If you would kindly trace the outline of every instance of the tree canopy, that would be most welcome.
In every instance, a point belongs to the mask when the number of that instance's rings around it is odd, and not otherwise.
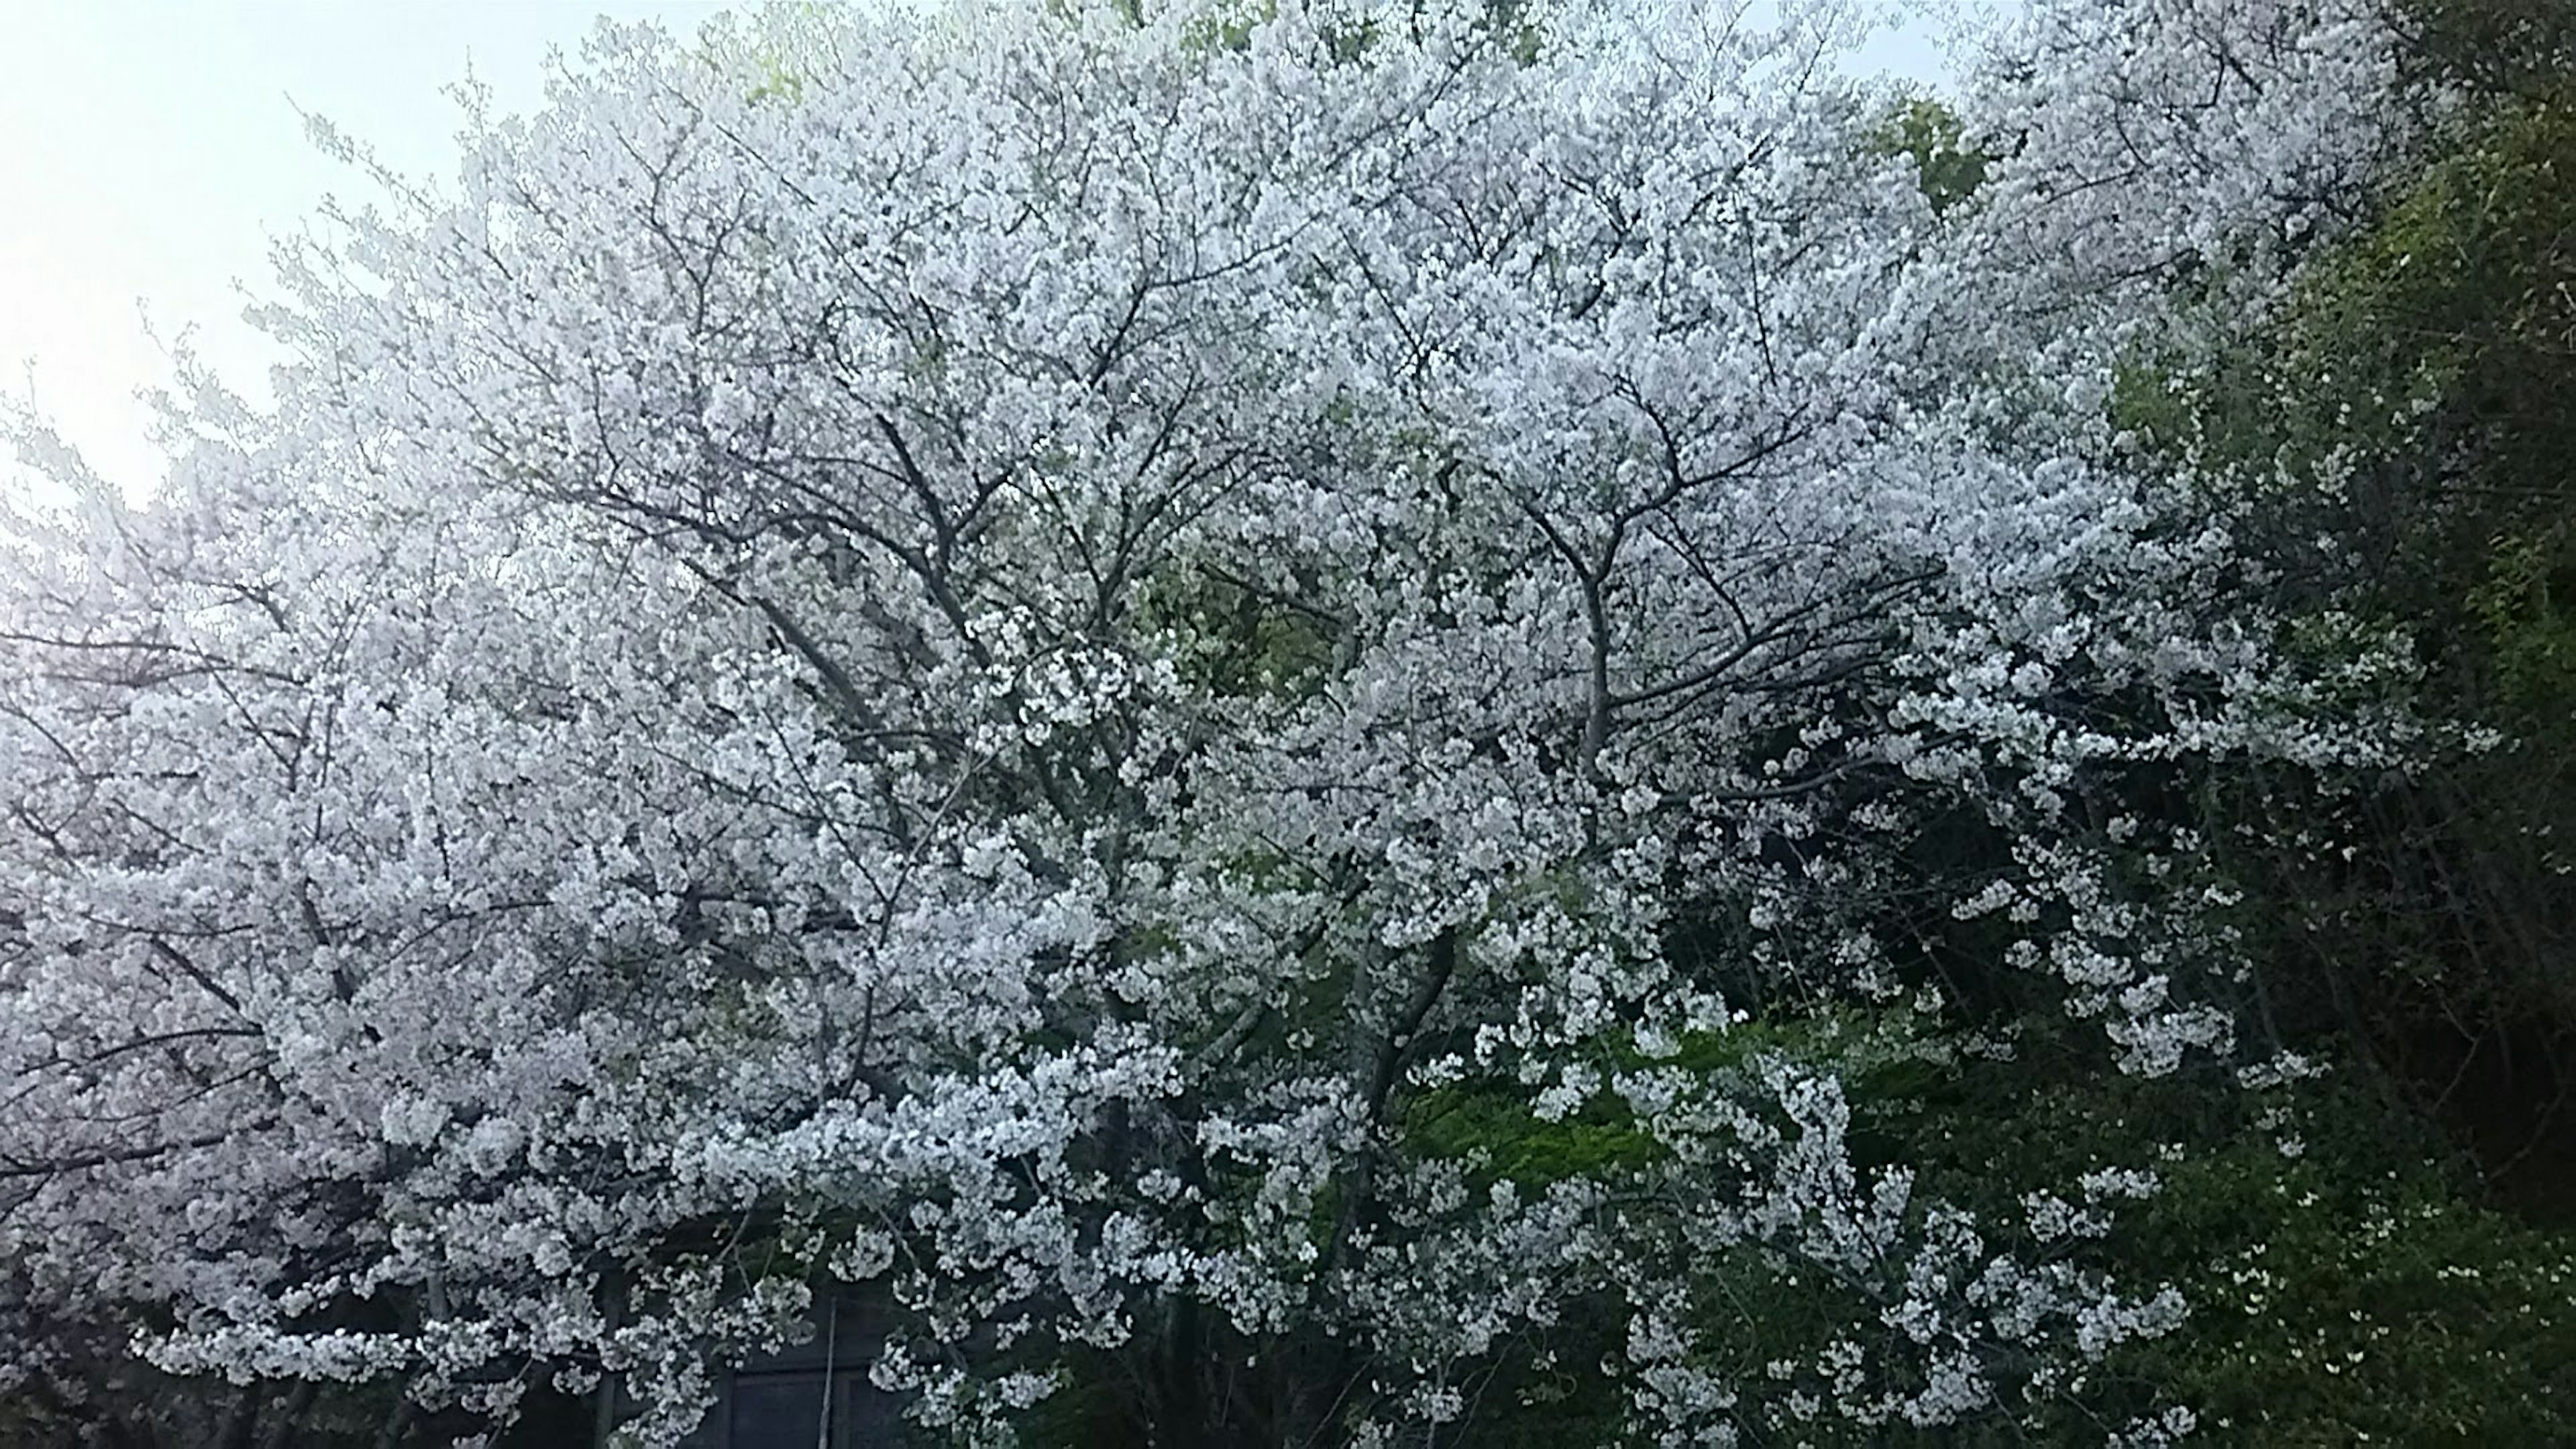
[[[402,190],[286,247],[266,324],[298,354],[265,408],[188,377],[166,486],[129,504],[26,418],[20,447],[78,500],[0,532],[0,1381],[30,1442],[435,1443],[573,1421],[635,1447],[679,1444],[726,1366],[803,1331],[818,1294],[873,1293],[894,1325],[870,1370],[929,1435],[971,1443],[2168,1443],[2210,1429],[2318,1444],[2429,1425],[2544,1442],[2568,1425],[2568,1241],[2472,1197],[2394,1044],[2413,1030],[2404,941],[2508,950],[2509,927],[2432,907],[2354,860],[2425,872],[2535,823],[2493,771],[2570,703],[2562,504],[2462,502],[2457,477],[2564,492],[2532,412],[2565,426],[2564,68],[2487,73],[2478,26],[2547,27],[2548,12],[2334,0],[2034,0],[1955,97],[1908,97],[1835,64],[1860,35],[1832,13],[1630,3],[1045,5],[975,0],[920,18],[801,8],[696,45],[610,28],[534,116],[478,123],[451,189]],[[2461,788],[2485,803],[2432,833],[2387,829],[2391,805]],[[2551,843],[2488,889],[2515,904],[2564,871]]]

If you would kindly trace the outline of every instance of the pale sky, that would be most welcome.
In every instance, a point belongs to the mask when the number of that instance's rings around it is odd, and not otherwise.
[[[0,0],[0,390],[34,399],[104,476],[134,494],[147,493],[162,467],[134,393],[167,378],[166,359],[149,339],[138,302],[164,339],[192,327],[199,354],[236,390],[260,400],[273,349],[240,318],[242,285],[267,293],[269,236],[296,228],[330,192],[365,200],[371,184],[315,151],[297,108],[326,117],[405,175],[452,174],[459,114],[443,89],[472,71],[505,114],[536,106],[550,49],[574,50],[601,12],[689,34],[723,7],[719,0]],[[1936,65],[1919,35],[1874,45],[1863,62],[1929,77]],[[13,461],[0,457],[0,486],[9,486]]]
[[[469,72],[492,88],[500,111],[525,111],[539,103],[549,48],[576,49],[597,14],[656,21],[684,35],[724,7],[716,0],[0,0],[0,387],[24,398],[32,359],[34,398],[104,475],[138,493],[159,473],[159,456],[143,436],[148,413],[132,396],[168,374],[137,313],[140,299],[164,338],[191,324],[200,353],[233,386],[257,398],[274,350],[242,320],[237,281],[267,292],[269,236],[297,227],[327,193],[365,199],[371,184],[314,149],[297,108],[327,117],[405,174],[452,174],[459,112],[442,91]]]

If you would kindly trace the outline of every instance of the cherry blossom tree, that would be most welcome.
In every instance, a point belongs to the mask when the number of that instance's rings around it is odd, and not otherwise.
[[[2367,174],[2390,108],[2386,31],[2363,4],[2141,0],[2036,5],[1962,112],[1995,159],[1977,195],[1940,208],[1877,135],[1890,95],[1835,68],[1856,32],[1834,16],[1601,2],[1527,7],[966,7],[926,21],[823,16],[792,52],[611,30],[529,119],[479,118],[453,188],[411,189],[285,250],[270,327],[300,355],[266,409],[193,375],[167,415],[177,462],[155,500],[127,506],[29,422],[20,440],[77,504],[12,520],[0,677],[0,1376],[43,1387],[90,1341],[234,1383],[389,1386],[401,1425],[507,1422],[530,1392],[592,1393],[628,1443],[673,1444],[702,1414],[720,1366],[792,1332],[819,1288],[869,1285],[900,1311],[874,1372],[927,1425],[994,1442],[1088,1372],[1155,1443],[1428,1441],[1559,1371],[1611,1384],[1640,1442],[2058,1423],[2148,1444],[2189,1427],[2188,1405],[2102,1401],[2084,1366],[2181,1323],[2186,1304],[2089,1257],[2153,1164],[2030,1185],[2025,1221],[1978,1219],[1852,1143],[1849,1082],[1878,1065],[2010,1049],[1979,1017],[2005,989],[2097,1023],[2100,1072],[2297,1071],[2240,1033],[2242,974],[2195,840],[2130,808],[2182,761],[2255,756],[2300,770],[2397,761],[2405,721],[2281,665],[2221,519],[2135,468],[2102,413],[2112,367],[2190,275],[2257,306]],[[1596,1152],[1540,1171],[1441,1125],[1468,1111],[1526,1134],[1588,1124]],[[1998,944],[1981,975],[1939,945],[1970,920]],[[1747,1323],[1747,1295],[1810,1305]]]

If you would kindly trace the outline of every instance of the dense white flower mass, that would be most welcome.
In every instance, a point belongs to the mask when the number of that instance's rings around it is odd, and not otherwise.
[[[1854,1148],[1842,1074],[1865,1059],[1957,1050],[1940,1032],[1801,1054],[1780,1028],[1869,1002],[1964,1010],[1919,942],[1973,921],[2032,989],[2099,1027],[2102,1071],[2238,1065],[2236,962],[2190,838],[2111,816],[2120,782],[2192,757],[2377,761],[2396,726],[2315,709],[2237,588],[2226,519],[2132,471],[2100,408],[2122,350],[2194,267],[2261,302],[2291,248],[2366,179],[2389,77],[2381,28],[2359,0],[2048,0],[2007,36],[1962,114],[1994,156],[1975,196],[1943,199],[1882,135],[1890,95],[1836,71],[1837,26],[1701,4],[1052,6],[996,0],[923,21],[832,15],[786,51],[612,32],[535,117],[481,126],[451,194],[408,194],[289,249],[273,328],[301,352],[270,411],[203,387],[172,415],[185,449],[157,500],[11,520],[0,641],[0,1377],[48,1373],[46,1324],[87,1325],[175,1372],[401,1385],[420,1405],[495,1413],[543,1386],[622,1382],[634,1444],[672,1444],[709,1402],[712,1367],[785,1334],[822,1283],[878,1285],[900,1321],[875,1371],[927,1422],[994,1439],[1090,1355],[1242,1361],[1233,1399],[1175,1386],[1156,1412],[1308,1442],[1381,1442],[1449,1420],[1570,1312],[1624,1322],[1609,1363],[1643,1443],[1781,1442],[1798,1427],[2008,1420],[2085,1391],[2084,1365],[2189,1311],[2162,1284],[2109,1281],[2084,1256],[2157,1181],[2142,1163],[2027,1188],[2028,1222],[1982,1222]],[[1532,1170],[1423,1127],[1461,1101],[1529,1123],[1620,1123],[1592,1159]],[[1727,1260],[1838,1306],[1840,1329],[1756,1351],[1703,1268]],[[2158,1443],[2191,1426],[2180,1405],[2102,1432]],[[1931,868],[1919,843],[1936,828],[1984,842]]]

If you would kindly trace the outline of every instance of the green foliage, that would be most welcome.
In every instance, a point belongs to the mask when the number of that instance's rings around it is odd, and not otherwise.
[[[1531,1110],[1528,1089],[1507,1081],[1476,1079],[1419,1093],[1408,1104],[1404,1136],[1409,1151],[1423,1156],[1473,1161],[1477,1187],[1508,1180],[1526,1191],[1577,1178],[1613,1179],[1666,1160],[1669,1150],[1641,1127],[1617,1095],[1602,1092],[1559,1120],[1544,1119]],[[1653,1066],[1680,1070],[1723,1090],[1747,1077],[1769,1059],[1835,1074],[1860,1098],[1896,1099],[1934,1091],[1951,1070],[1949,1048],[1909,1011],[1843,1008],[1774,1020],[1754,1019],[1721,1029],[1686,1034],[1667,1052],[1652,1056],[1630,1049],[1601,1064],[1609,1074]]]
[[[814,48],[831,34],[832,0],[769,0],[756,11],[745,15],[720,15],[700,36],[700,47],[719,65],[752,69],[763,78],[749,93],[750,99],[792,107],[802,100],[809,75],[814,70]]]
[[[2162,1189],[2147,1201],[2124,1205],[2093,1260],[2120,1281],[2173,1283],[2192,1313],[2181,1333],[2124,1348],[2102,1365],[2102,1374],[2193,1406],[2216,1442],[2292,1445],[2576,1443],[2576,1234],[2533,1228],[2477,1203],[2475,1180],[2440,1168],[2437,1144],[2356,1083],[2327,1081],[2245,1097],[2212,1080],[2105,1080],[2053,1065],[2048,1030],[2034,1030],[2021,1061],[1963,1063],[1932,1091],[1860,1098],[1855,1111],[1927,1163],[1924,1186],[2010,1222],[2015,1208],[1996,1184],[2065,1180],[2104,1166],[2155,1170]]]
[[[1428,1157],[1467,1159],[1478,1165],[1473,1177],[1479,1187],[1506,1180],[1528,1189],[1577,1178],[1619,1174],[1660,1160],[1665,1151],[1614,1098],[1600,1097],[1561,1120],[1550,1121],[1533,1114],[1524,1096],[1501,1088],[1459,1086],[1424,1093],[1411,1104],[1405,1140],[1413,1151]]]
[[[1276,0],[1244,0],[1229,12],[1212,10],[1201,14],[1192,21],[1189,28],[1190,44],[1214,50],[1241,50],[1248,47],[1252,35],[1259,27],[1276,17],[1277,9]]]
[[[2244,1440],[2276,1445],[2565,1443],[2576,1433],[2576,1245],[2405,1183],[2359,1193],[2339,1171],[2310,1169],[2284,1174],[2246,1149],[2175,1175],[2168,1231],[2198,1233],[2214,1250],[2181,1284],[2201,1306],[2189,1334],[2156,1349],[2152,1369],[2200,1408],[2211,1427]]]
[[[1870,149],[1877,155],[1909,157],[1915,164],[1920,186],[1937,213],[1971,196],[1984,183],[1994,157],[1967,142],[1959,115],[1939,102],[1925,97],[1910,97],[1899,103],[1870,136]]]
[[[1148,592],[1139,622],[1146,628],[1172,630],[1184,641],[1182,675],[1186,681],[1215,693],[1240,696],[1295,697],[1323,677],[1331,663],[1336,642],[1330,622],[1296,606],[1293,602],[1220,572],[1179,568],[1158,579]]]
[[[2533,717],[2576,696],[2576,604],[2571,604],[2567,564],[2571,554],[2563,524],[2536,535],[2498,537],[2486,581],[2470,592],[2467,606],[2488,633],[2502,703]]]
[[[2294,654],[2322,671],[2355,665],[2395,639],[2421,664],[2414,678],[2376,677],[2451,741],[2402,772],[2319,792],[2285,772],[2247,771],[2199,786],[2196,817],[2251,893],[2244,922],[2263,967],[2254,986],[2279,1038],[2340,1058],[2476,1154],[2510,1198],[2548,1216],[2576,1163],[2563,1086],[2576,1069],[2576,895],[2560,835],[2576,806],[2576,509],[2576,69],[2576,9],[2553,0],[2409,0],[2408,68],[2451,98],[2375,209],[2314,256],[2278,312],[2252,321],[2209,308],[2198,339],[2144,347],[2115,381],[2110,416],[2143,450],[2207,491],[2272,577]],[[2430,1235],[2505,1230],[2446,1209]],[[2343,1271],[2319,1248],[2319,1282]]]
[[[2396,7],[2414,42],[2404,57],[2421,82],[2461,87],[2480,95],[2532,95],[2555,89],[2576,66],[2576,9],[2559,0],[2405,0]]]
[[[2487,700],[2485,664],[2498,652],[2524,652],[2512,636],[2525,627],[2549,636],[2564,628],[2568,591],[2533,587],[2576,567],[2560,525],[2572,496],[2566,462],[2576,441],[2576,227],[2576,81],[2545,97],[2507,99],[2464,126],[2374,223],[2338,246],[2311,269],[2274,332],[2215,358],[2196,378],[2158,382],[2150,368],[2124,380],[2115,402],[2120,422],[2203,462],[2271,472],[2274,533],[2286,537],[2321,526],[2339,536],[2360,588],[2352,596],[2387,616],[2414,623],[2448,669],[2442,682],[2478,704]],[[2493,569],[2499,550],[2512,555],[2501,579]]]

